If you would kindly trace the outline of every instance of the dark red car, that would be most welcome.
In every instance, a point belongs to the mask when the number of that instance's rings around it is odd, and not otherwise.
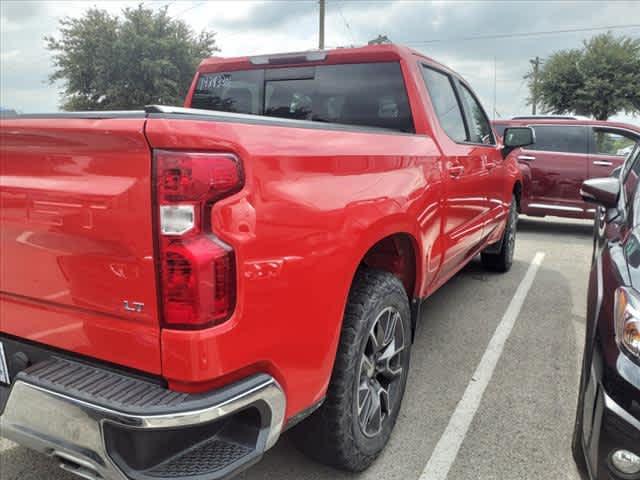
[[[586,179],[609,176],[613,170],[621,165],[640,137],[640,127],[622,123],[586,120],[569,117],[537,117],[533,116],[494,121],[494,127],[500,136],[507,126],[531,126],[537,135],[535,143],[525,148],[517,149],[511,154],[517,159],[523,178],[523,189],[519,206],[521,213],[534,216],[544,216],[548,215],[577,218],[593,218],[594,206],[583,201],[579,193],[581,184]]]

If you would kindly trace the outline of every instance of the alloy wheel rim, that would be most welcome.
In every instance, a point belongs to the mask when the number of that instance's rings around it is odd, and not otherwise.
[[[396,399],[400,392],[400,383],[403,372],[402,353],[405,349],[405,336],[401,316],[398,310],[393,307],[387,307],[380,312],[373,323],[368,335],[365,348],[360,361],[359,380],[357,394],[357,411],[359,424],[363,434],[367,437],[374,437],[381,432],[397,403]]]

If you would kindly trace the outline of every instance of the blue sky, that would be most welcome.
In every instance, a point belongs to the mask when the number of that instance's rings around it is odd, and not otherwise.
[[[489,111],[493,111],[495,86],[495,111],[503,117],[530,112],[526,104],[527,89],[523,77],[529,67],[529,59],[538,56],[543,58],[560,49],[579,47],[585,39],[607,30],[600,28],[618,25],[637,25],[630,28],[611,29],[615,33],[640,38],[640,2],[636,1],[479,1],[442,0],[432,1],[410,0],[327,0],[326,42],[329,47],[363,44],[382,33],[397,43],[406,44],[450,66],[469,80]],[[117,14],[125,6],[136,6],[138,2],[116,1],[69,1],[1,0],[0,5],[0,105],[28,112],[55,111],[59,104],[58,86],[46,82],[53,68],[42,37],[56,33],[59,20],[65,16],[77,16],[93,5]],[[196,31],[207,29],[216,32],[222,56],[247,55],[311,49],[317,47],[318,2],[314,0],[247,1],[202,1],[169,0],[165,1],[144,1],[145,5],[155,8],[168,5],[169,13],[186,21]],[[615,118],[639,124],[640,118],[621,115]],[[504,34],[519,34],[509,38],[476,38]],[[540,34],[546,32],[578,29],[587,31]]]

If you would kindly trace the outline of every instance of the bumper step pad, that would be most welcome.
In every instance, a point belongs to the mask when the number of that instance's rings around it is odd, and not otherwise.
[[[189,394],[170,391],[152,380],[112,369],[56,356],[52,356],[16,374],[2,417],[3,434],[17,442],[57,458],[65,469],[89,478],[115,480],[154,480],[163,479],[217,480],[226,478],[255,463],[279,436],[284,419],[285,399],[282,390],[274,379],[265,374],[259,374],[206,394]]]
[[[178,407],[184,402],[189,400],[190,395],[167,390],[161,386],[144,379],[126,376],[120,373],[57,357],[51,359],[33,366],[21,373],[17,377],[41,387],[102,406],[132,413],[138,410],[148,412],[152,410],[165,411],[167,407]]]

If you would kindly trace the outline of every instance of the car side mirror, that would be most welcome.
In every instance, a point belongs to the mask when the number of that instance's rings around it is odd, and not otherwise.
[[[503,137],[503,145],[502,152],[504,159],[512,151],[516,148],[528,146],[535,143],[535,131],[530,127],[510,127],[505,129]]]
[[[597,204],[607,208],[613,208],[617,207],[618,199],[620,191],[620,182],[618,178],[610,177],[605,177],[601,178],[589,179],[583,182],[580,193],[584,201]]]

